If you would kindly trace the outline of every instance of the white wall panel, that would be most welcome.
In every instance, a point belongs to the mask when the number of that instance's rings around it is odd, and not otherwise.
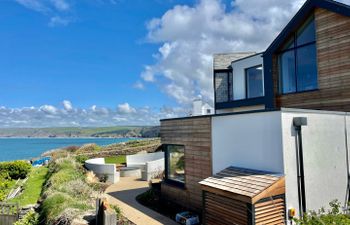
[[[233,86],[232,84],[233,90],[233,96],[234,100],[238,100],[247,98],[246,97],[246,91],[245,70],[248,68],[255,67],[253,66],[263,65],[263,59],[261,55],[261,54],[244,59],[240,60],[232,63],[233,73]]]
[[[212,117],[212,145],[213,167],[213,172],[216,173],[229,166],[234,166],[269,171],[279,173],[283,173],[282,135],[281,124],[281,112],[277,111],[273,112],[252,113],[244,114]]]

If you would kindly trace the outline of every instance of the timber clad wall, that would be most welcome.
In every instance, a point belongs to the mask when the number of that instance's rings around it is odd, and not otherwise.
[[[255,224],[258,225],[263,225],[267,224],[271,225],[278,224],[284,224],[285,222],[285,202],[283,198],[277,198],[270,200],[266,201],[255,204]]]
[[[198,118],[194,117],[192,118],[161,121],[161,140],[162,144],[170,144],[185,145],[185,188],[174,187],[163,182],[161,188],[162,196],[174,201],[179,204],[201,213],[202,208],[202,194],[201,187],[198,182],[212,175],[211,150],[211,117],[202,117]]]
[[[319,90],[308,92],[283,95],[284,96],[278,95],[278,71],[277,58],[273,57],[273,68],[274,90],[276,94],[275,99],[276,108],[283,107],[327,110],[350,111],[350,18],[328,11],[324,9],[317,8],[315,11],[316,33],[316,42],[318,58],[318,80]]]
[[[217,225],[219,220],[221,225],[232,225],[234,220],[236,225],[245,225],[249,224],[248,219],[249,218],[248,213],[248,208],[246,203],[235,200],[218,195],[209,192],[205,192],[205,211],[204,220],[206,225]]]

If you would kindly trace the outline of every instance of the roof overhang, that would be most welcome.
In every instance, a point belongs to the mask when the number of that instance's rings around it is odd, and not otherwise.
[[[308,0],[301,8],[276,38],[267,49],[263,55],[269,55],[273,54],[288,37],[289,37],[290,33],[295,31],[301,24],[310,14],[315,8],[320,8],[324,9],[346,16],[350,17],[350,6],[342,3],[336,2],[332,0]]]

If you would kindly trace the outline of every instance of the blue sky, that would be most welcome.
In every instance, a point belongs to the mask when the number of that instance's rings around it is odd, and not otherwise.
[[[192,101],[200,95],[208,103],[213,103],[212,68],[213,54],[240,51],[264,51],[306,0],[285,1],[275,0],[148,0],[1,0],[0,4],[0,127],[42,127],[65,126],[159,125],[159,119],[188,115]],[[349,4],[350,0],[340,0]]]
[[[58,10],[53,7],[52,12],[39,12],[24,6],[15,1],[2,1],[0,9],[1,20],[0,27],[0,74],[3,83],[0,93],[1,105],[8,107],[39,106],[46,104],[58,104],[65,99],[69,99],[78,107],[84,108],[96,104],[101,106],[114,108],[119,103],[132,102],[135,107],[147,105],[153,107],[164,105],[173,105],[175,101],[163,94],[156,88],[151,85],[142,90],[133,88],[134,83],[138,81],[144,65],[155,62],[151,55],[157,50],[157,45],[149,44],[145,39],[147,33],[146,26],[146,21],[154,17],[159,16],[179,1],[144,1],[140,0],[111,2],[107,1],[94,1],[75,1],[70,3],[67,10]],[[59,16],[67,20],[67,24],[50,24],[50,19],[55,16]],[[141,97],[147,91],[147,98]],[[49,3],[46,7],[52,7]]]

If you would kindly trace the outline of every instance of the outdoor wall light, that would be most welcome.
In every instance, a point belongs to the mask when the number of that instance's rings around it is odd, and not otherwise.
[[[295,208],[290,208],[288,211],[288,216],[290,219],[295,217],[296,216],[296,212]]]

